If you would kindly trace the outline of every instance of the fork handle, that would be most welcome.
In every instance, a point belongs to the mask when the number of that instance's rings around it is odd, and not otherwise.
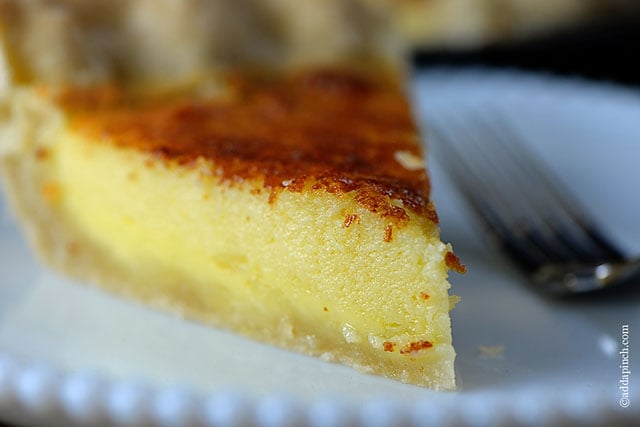
[[[535,282],[543,286],[548,290],[558,294],[580,293],[613,287],[634,282],[640,285],[640,257],[628,260],[598,264],[577,264],[572,265],[562,264],[546,265],[541,267],[534,273],[533,278]]]

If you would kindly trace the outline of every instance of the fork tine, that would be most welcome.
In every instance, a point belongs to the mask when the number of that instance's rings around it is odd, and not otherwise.
[[[488,177],[478,165],[479,162],[469,160],[472,158],[476,159],[483,155],[476,144],[467,144],[464,154],[455,142],[456,138],[450,134],[450,126],[438,126],[438,123],[431,120],[431,132],[434,138],[439,144],[434,144],[434,152],[442,151],[442,155],[435,155],[439,160],[444,162],[444,166],[466,198],[479,213],[481,219],[485,222],[495,241],[501,245],[505,251],[511,255],[517,263],[531,272],[547,262],[547,257],[544,252],[529,244],[528,239],[523,237],[524,233],[517,235],[513,233],[514,226],[512,218],[507,218],[506,214],[510,212],[508,201],[495,189],[499,188]]]
[[[564,216],[554,218],[550,214],[557,213],[558,204],[547,190],[543,180],[544,174],[538,173],[537,169],[532,167],[532,159],[527,160],[524,147],[520,145],[516,147],[513,141],[518,141],[513,134],[509,135],[505,133],[507,126],[500,126],[501,132],[496,132],[492,125],[485,119],[477,119],[473,122],[480,130],[482,135],[491,135],[490,141],[494,145],[491,152],[500,159],[500,166],[497,172],[501,173],[503,181],[509,192],[520,196],[517,201],[518,205],[510,209],[518,209],[521,221],[529,230],[529,237],[533,243],[539,246],[548,254],[550,261],[569,262],[579,257],[574,246],[563,237],[565,227],[558,227],[565,220]]]
[[[489,119],[480,112],[473,115],[474,120],[464,120],[454,114],[443,115],[441,120],[430,119],[432,137],[441,144],[434,144],[437,158],[443,161],[454,181],[480,215],[508,253],[526,270],[533,271],[544,265],[574,262],[602,262],[608,260],[621,260],[625,257],[597,229],[585,216],[577,203],[569,198],[559,183],[523,145],[513,143],[524,139],[504,120]]]
[[[476,133],[475,144],[484,145],[484,152],[491,155],[485,154],[484,159],[493,159],[492,172],[496,177],[493,183],[498,188],[504,189],[500,197],[509,197],[508,204],[506,208],[507,212],[511,211],[513,217],[511,226],[524,238],[528,240],[537,247],[550,259],[557,259],[565,262],[572,258],[572,251],[559,241],[551,226],[541,216],[537,214],[540,200],[536,200],[536,193],[531,181],[524,171],[516,166],[508,151],[496,149],[488,150],[482,138]],[[482,132],[480,136],[486,134],[486,123],[476,120],[472,124]],[[490,140],[497,146],[507,144],[499,134]],[[467,129],[468,133],[473,129]]]
[[[558,238],[565,246],[574,252],[576,259],[595,262],[607,260],[621,260],[625,257],[611,242],[607,240],[590,219],[584,213],[588,211],[571,197],[571,193],[563,186],[562,181],[531,152],[527,150],[525,144],[514,144],[513,141],[523,141],[523,143],[530,143],[524,135],[517,134],[513,127],[509,125],[503,117],[494,118],[501,130],[499,141],[505,151],[510,153],[512,159],[517,168],[522,170],[531,177],[531,182],[535,182],[538,189],[535,193],[542,202],[544,207],[549,207],[545,211],[544,216]],[[485,128],[489,120],[485,118]]]

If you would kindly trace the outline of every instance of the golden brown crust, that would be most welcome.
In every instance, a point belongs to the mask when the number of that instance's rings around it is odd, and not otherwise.
[[[412,342],[404,346],[400,351],[401,354],[409,354],[418,352],[422,350],[429,349],[433,347],[432,343],[428,341],[421,340],[421,341]]]
[[[306,70],[277,78],[234,74],[223,95],[207,99],[184,99],[173,97],[159,101],[135,103],[109,88],[66,92],[59,100],[71,113],[72,127],[98,141],[105,141],[147,152],[160,159],[187,167],[201,167],[204,159],[211,174],[230,184],[258,179],[272,196],[268,199],[273,202],[281,191],[301,192],[310,188],[336,194],[354,192],[357,203],[398,225],[408,223],[410,211],[437,222],[435,211],[429,199],[430,185],[424,168],[408,168],[397,160],[398,151],[422,159],[418,136],[404,93],[395,79],[338,68]]]
[[[466,272],[466,265],[462,264],[458,256],[449,250],[445,255],[445,262],[447,266],[450,270],[456,271],[458,273],[462,274]]]

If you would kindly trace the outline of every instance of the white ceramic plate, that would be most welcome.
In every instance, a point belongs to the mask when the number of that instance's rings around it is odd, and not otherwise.
[[[640,343],[640,291],[563,301],[547,298],[531,291],[524,280],[478,237],[475,222],[436,163],[431,159],[435,198],[440,214],[444,239],[451,241],[469,268],[469,274],[452,276],[453,291],[464,299],[452,313],[460,391],[453,393],[439,393],[356,373],[350,369],[259,344],[207,327],[183,321],[72,283],[40,267],[22,239],[5,205],[0,204],[0,418],[30,422],[46,418],[49,424],[74,422],[87,424],[218,425],[354,425],[536,425],[595,424],[624,425],[640,418],[640,395],[633,394],[640,377],[634,373],[630,379],[630,407],[622,408],[620,388],[624,325],[629,325],[629,342]],[[502,111],[535,143],[534,147],[625,250],[640,255],[640,94],[631,90],[540,76],[484,70],[434,70],[418,74],[414,92],[419,119],[427,119],[452,106],[464,114],[466,107],[479,104]]]

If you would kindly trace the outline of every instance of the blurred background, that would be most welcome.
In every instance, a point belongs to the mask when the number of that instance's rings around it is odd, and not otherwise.
[[[507,23],[496,24],[493,31],[488,26],[482,31],[463,35],[459,31],[442,29],[440,35],[417,51],[413,58],[418,67],[427,67],[431,65],[482,65],[548,72],[556,74],[585,77],[590,79],[620,83],[640,87],[640,62],[635,59],[640,53],[640,1],[597,0],[576,2],[570,1],[545,1],[501,0],[483,2],[488,4],[486,12],[511,17]],[[456,3],[462,0],[453,0],[449,3]],[[523,7],[526,2],[530,8]]]
[[[640,67],[634,59],[640,50],[640,0],[301,0],[181,0],[114,0],[107,2],[80,0],[0,0],[0,88],[3,80],[58,82],[99,82],[112,77],[184,81],[211,67],[252,64],[321,63],[349,60],[353,62],[372,54],[403,52],[401,45],[415,54],[415,62],[421,66],[433,64],[480,64],[550,71],[635,84],[640,82]],[[11,71],[3,72],[5,61]]]

